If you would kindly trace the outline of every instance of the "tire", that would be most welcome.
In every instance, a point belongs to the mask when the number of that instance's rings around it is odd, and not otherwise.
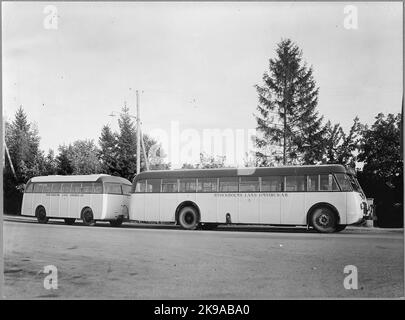
[[[74,224],[76,219],[74,218],[65,218],[64,220],[65,224],[69,225],[73,225]]]
[[[119,227],[121,226],[123,222],[123,218],[119,217],[121,218],[116,218],[118,219],[114,220],[109,221],[111,226],[114,227]]]
[[[46,211],[44,207],[43,206],[39,206],[36,210],[36,215],[38,223],[44,224],[48,223],[49,218],[46,215]]]
[[[333,211],[327,207],[320,207],[315,209],[311,215],[311,224],[318,232],[327,233],[331,233],[336,231],[338,226],[337,222],[337,218]]]
[[[85,208],[83,211],[81,217],[82,215],[83,224],[87,226],[94,226],[95,224],[95,222],[92,210],[90,209],[92,208]]]
[[[199,223],[199,216],[196,209],[195,208],[190,206],[186,206],[180,210],[178,218],[179,224],[180,224],[182,228],[189,230],[195,230],[197,227]]]
[[[344,230],[345,229],[347,225],[338,225],[336,228],[336,232],[340,232]]]

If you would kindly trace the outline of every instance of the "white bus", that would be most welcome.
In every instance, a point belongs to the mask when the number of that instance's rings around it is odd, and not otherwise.
[[[130,220],[145,222],[165,222],[176,223],[186,229],[194,229],[199,226],[215,227],[219,224],[254,224],[303,226],[312,227],[321,232],[333,232],[343,230],[346,225],[359,223],[367,213],[367,205],[365,196],[354,174],[341,165],[321,165],[317,166],[306,166],[232,169],[172,170],[142,172],[134,178],[131,194],[130,211]]]
[[[95,175],[82,175],[62,176],[56,175],[35,177],[29,180],[25,188],[22,205],[22,210],[21,214],[27,216],[36,216],[39,223],[47,223],[49,218],[56,219],[64,219],[66,224],[73,224],[76,219],[82,219],[83,223],[90,226],[95,224],[97,220],[109,221],[112,226],[120,226],[124,219],[128,219],[131,182],[123,178],[119,177],[101,174]]]

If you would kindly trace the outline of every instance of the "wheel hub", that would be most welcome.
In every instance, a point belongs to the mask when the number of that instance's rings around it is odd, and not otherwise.
[[[326,226],[328,225],[330,220],[328,216],[324,214],[323,214],[319,217],[319,221],[321,225]]]

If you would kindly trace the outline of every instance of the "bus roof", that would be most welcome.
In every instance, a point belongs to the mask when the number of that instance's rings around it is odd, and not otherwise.
[[[186,178],[221,177],[244,176],[294,175],[328,174],[329,173],[351,173],[342,165],[304,165],[302,166],[291,166],[269,167],[236,168],[194,169],[164,170],[148,171],[142,172],[134,177],[134,184],[137,180],[144,179],[155,179]]]
[[[34,177],[28,182],[110,182],[121,183],[131,185],[131,182],[126,179],[121,177],[108,175],[104,174],[92,174],[90,175],[56,175],[42,176]]]

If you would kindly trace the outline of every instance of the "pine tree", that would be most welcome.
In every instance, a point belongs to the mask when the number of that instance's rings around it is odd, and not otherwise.
[[[322,117],[318,116],[316,109],[318,101],[318,89],[314,80],[312,67],[308,68],[302,61],[302,51],[291,40],[287,39],[279,43],[276,50],[277,58],[269,60],[269,73],[263,73],[263,86],[255,85],[259,96],[259,104],[257,108],[260,114],[256,116],[258,136],[256,140],[258,165],[271,165],[282,162],[286,164],[304,163],[308,164],[319,162],[322,157],[322,137],[324,133],[322,127]]]
[[[39,148],[39,144],[40,140],[37,128],[32,124],[28,122],[27,117],[21,105],[15,114],[15,118],[11,124],[6,124],[5,139],[17,177],[17,183],[26,183],[32,176],[31,169],[35,166],[39,156],[41,156]],[[8,162],[7,169],[8,171],[10,168],[10,164]]]
[[[104,173],[113,175],[117,173],[117,159],[116,161],[117,155],[117,135],[111,131],[111,129],[108,125],[104,125],[101,131],[101,135],[99,138],[100,151],[99,152],[99,157],[101,164],[101,169]]]
[[[3,180],[4,212],[12,214],[16,214],[21,211],[22,191],[25,183],[34,176],[41,175],[43,170],[44,158],[43,154],[39,149],[39,143],[40,139],[37,129],[34,124],[29,123],[27,116],[21,105],[16,113],[13,122],[5,122],[5,142],[9,151],[10,157],[6,156],[5,166],[3,174]],[[15,171],[15,176],[11,170],[10,160]]]
[[[129,110],[127,107],[123,107],[121,115],[118,121],[119,127],[119,132],[117,142],[117,168],[120,176],[125,178],[131,180],[136,172],[136,129],[134,124],[129,114]]]
[[[56,156],[57,168],[57,174],[62,175],[69,175],[73,174],[74,170],[73,165],[69,157],[69,147],[64,145],[63,146],[59,146],[59,153],[57,157]]]

